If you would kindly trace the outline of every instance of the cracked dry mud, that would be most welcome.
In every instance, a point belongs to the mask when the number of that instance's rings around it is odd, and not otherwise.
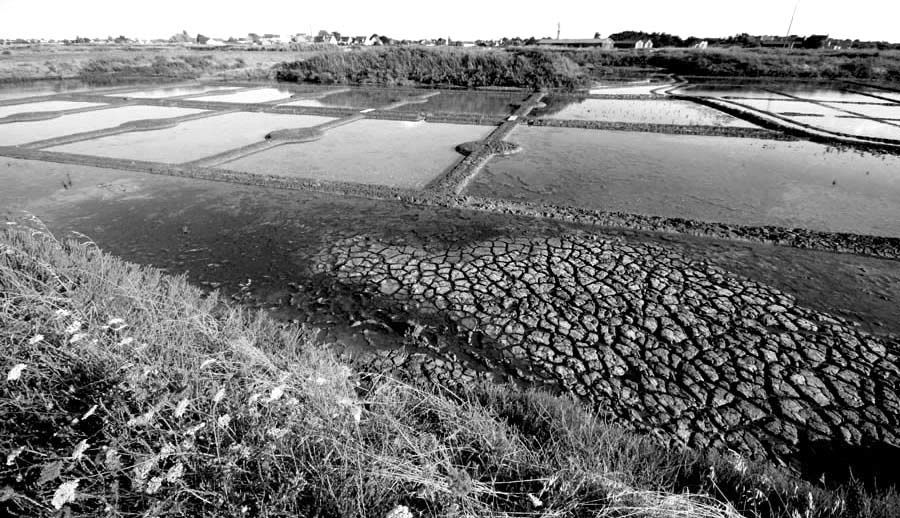
[[[466,344],[455,352],[450,347],[430,345],[437,357],[430,359],[432,374],[448,384],[503,372],[519,382],[554,386],[578,395],[626,424],[690,446],[728,448],[749,453],[791,457],[804,443],[825,441],[850,447],[874,444],[900,446],[900,363],[897,337],[868,335],[851,322],[796,305],[794,297],[699,261],[693,261],[664,246],[574,232],[557,238],[501,238],[449,249],[385,242],[363,236],[341,240],[319,255],[315,269],[340,281],[405,306],[421,322],[448,320]],[[459,366],[457,353],[469,359],[469,368]]]

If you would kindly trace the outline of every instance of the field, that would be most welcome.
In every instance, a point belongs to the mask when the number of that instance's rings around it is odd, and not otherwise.
[[[836,132],[798,122],[837,111],[836,120],[890,130],[895,89],[850,81],[810,82],[695,78],[692,84],[654,72],[617,83],[582,53],[539,50],[389,48],[347,52],[265,53],[253,63],[228,53],[111,55],[71,65],[81,83],[42,90],[30,84],[0,89],[0,211],[0,341],[8,352],[0,366],[0,447],[8,461],[0,476],[0,515],[158,515],[481,516],[889,517],[898,509],[900,442],[900,236],[896,174],[900,141]],[[134,73],[151,80],[98,85]]]

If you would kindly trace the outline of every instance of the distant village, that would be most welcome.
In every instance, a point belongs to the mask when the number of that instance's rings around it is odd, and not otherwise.
[[[103,45],[166,46],[173,45],[200,48],[222,48],[256,50],[288,50],[313,45],[344,47],[359,47],[401,45],[476,47],[505,47],[534,46],[612,49],[637,49],[646,50],[665,47],[696,48],[703,49],[712,47],[789,48],[840,50],[845,49],[900,49],[900,44],[831,38],[827,35],[791,36],[754,36],[742,34],[725,38],[684,38],[664,33],[649,33],[634,31],[627,31],[603,37],[598,33],[591,38],[576,39],[520,37],[467,41],[443,38],[412,40],[400,40],[377,34],[358,36],[347,36],[337,32],[322,30],[315,34],[299,33],[291,35],[250,33],[243,37],[215,38],[201,34],[191,35],[186,31],[164,39],[135,39],[124,36],[101,38],[76,37],[72,39],[0,39],[0,44],[9,46],[22,45]]]

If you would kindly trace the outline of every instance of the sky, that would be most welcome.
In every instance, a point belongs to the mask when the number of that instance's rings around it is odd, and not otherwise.
[[[381,34],[400,39],[450,37],[455,40],[496,39],[505,36],[555,37],[560,22],[562,38],[590,38],[598,31],[604,36],[624,30],[673,33],[681,36],[718,37],[741,33],[785,35],[795,6],[799,3],[791,34],[827,34],[840,38],[900,42],[900,0],[599,0],[455,0],[445,1],[405,0],[262,0],[258,2],[217,0],[0,0],[0,38],[56,38],[124,36],[143,39],[166,38],[182,30],[214,37],[243,36],[250,32],[283,34],[327,30],[347,35]]]

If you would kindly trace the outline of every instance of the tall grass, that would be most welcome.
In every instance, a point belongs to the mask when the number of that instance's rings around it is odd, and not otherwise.
[[[105,255],[89,242],[59,240],[35,223],[6,225],[0,236],[0,454],[0,516],[390,516],[576,516],[721,517],[737,515],[732,505],[684,491],[689,489],[730,499],[743,509],[765,516],[843,516],[847,508],[845,494],[813,490],[774,470],[763,471],[729,457],[716,460],[678,449],[669,449],[610,424],[571,399],[501,386],[473,386],[454,392],[344,364],[322,347],[312,346],[304,330],[280,326],[261,314],[243,312],[189,285],[183,277],[173,277]],[[887,502],[863,496],[857,499],[873,509],[859,516],[883,516],[876,507]]]

